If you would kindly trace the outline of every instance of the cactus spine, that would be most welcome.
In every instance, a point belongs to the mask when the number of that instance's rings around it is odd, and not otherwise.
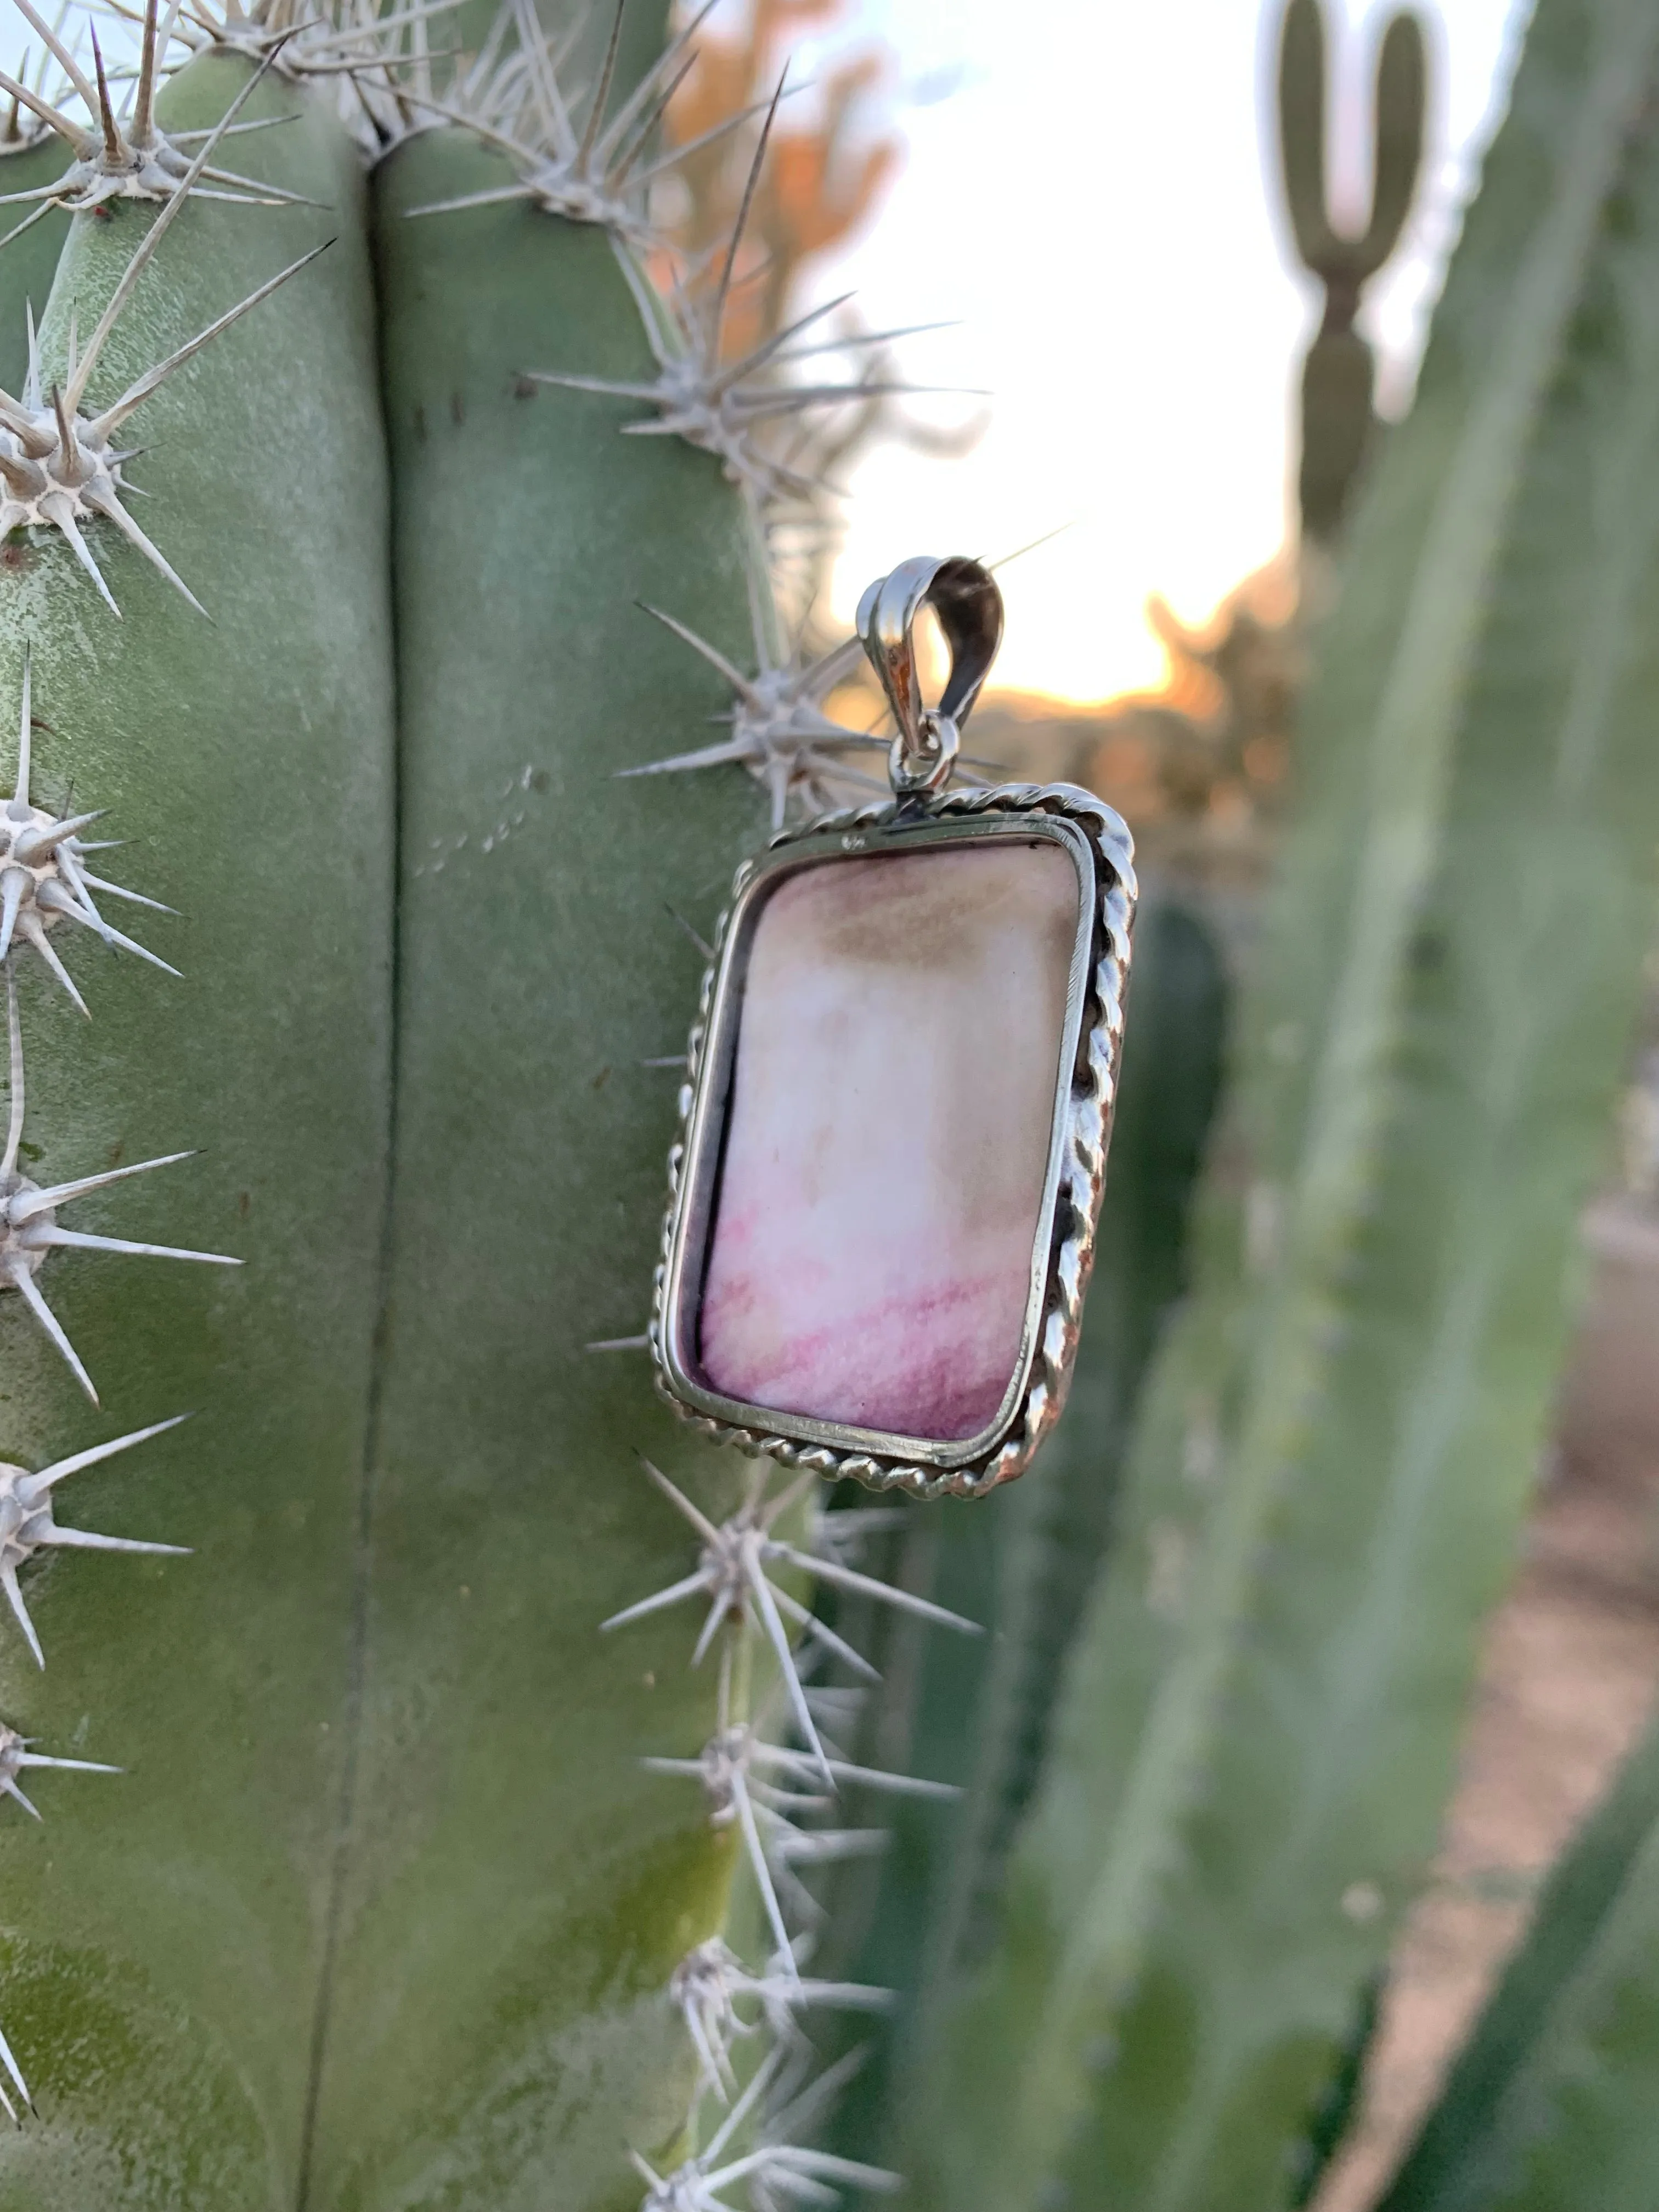
[[[1364,232],[1355,236],[1340,230],[1328,214],[1326,118],[1328,93],[1322,0],[1289,0],[1281,23],[1278,78],[1279,149],[1283,195],[1297,254],[1324,290],[1322,320],[1305,356],[1301,390],[1301,449],[1297,489],[1304,531],[1315,540],[1328,541],[1338,532],[1376,434],[1373,354],[1356,324],[1365,288],[1395,252],[1414,198],[1421,161],[1425,106],[1426,64],[1423,29],[1416,15],[1402,11],[1389,20],[1379,50],[1373,107],[1373,179],[1370,216]]]

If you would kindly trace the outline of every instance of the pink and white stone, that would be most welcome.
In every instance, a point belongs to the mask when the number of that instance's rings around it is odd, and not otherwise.
[[[714,1389],[757,1405],[918,1437],[965,1441],[990,1426],[1020,1362],[1044,1190],[1079,896],[1075,863],[1055,843],[999,842],[823,863],[785,878],[755,926],[736,1056],[724,1172],[708,1250],[700,1320],[701,1367]]]

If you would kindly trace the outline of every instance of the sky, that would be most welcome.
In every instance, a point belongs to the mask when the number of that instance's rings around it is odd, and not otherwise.
[[[1158,684],[1164,660],[1143,612],[1153,591],[1194,623],[1285,539],[1291,398],[1317,289],[1289,266],[1267,155],[1275,0],[860,0],[854,35],[882,40],[893,53],[894,118],[908,145],[906,167],[872,229],[818,283],[823,295],[854,283],[869,327],[958,318],[960,327],[906,344],[902,366],[915,382],[988,387],[990,426],[971,454],[949,462],[885,447],[857,471],[835,607],[848,620],[864,583],[915,551],[1004,554],[1069,525],[1005,573],[1008,623],[996,684],[1086,702]],[[1444,0],[1434,9],[1436,98],[1425,179],[1407,243],[1369,302],[1365,323],[1383,346],[1388,400],[1402,404],[1478,153],[1498,111],[1525,9],[1520,0]],[[1326,0],[1354,33],[1336,43],[1350,78],[1333,148],[1334,185],[1363,222],[1369,191],[1369,78],[1379,15],[1358,0]],[[987,402],[927,401],[936,419],[965,418]]]
[[[1058,531],[1002,574],[1009,617],[997,684],[1090,702],[1158,683],[1164,659],[1144,613],[1151,592],[1194,623],[1285,540],[1291,392],[1317,289],[1289,264],[1271,174],[1270,82],[1279,0],[850,0],[831,39],[802,43],[791,74],[809,80],[796,112],[810,115],[812,75],[840,50],[879,43],[890,60],[869,127],[899,131],[906,163],[876,222],[836,264],[817,271],[817,297],[854,287],[867,328],[946,320],[957,326],[902,347],[901,369],[917,384],[982,388],[991,396],[908,402],[937,422],[987,418],[973,452],[949,461],[889,446],[872,452],[854,473],[848,536],[835,586],[836,611],[849,623],[863,585],[912,552],[969,551],[994,559]],[[1477,155],[1500,106],[1526,0],[1421,0],[1433,29],[1435,101],[1425,182],[1405,247],[1373,290],[1365,320],[1382,346],[1387,402],[1402,405]],[[1333,134],[1333,194],[1363,222],[1369,186],[1369,77],[1379,11],[1363,0],[1325,0],[1349,31],[1336,45],[1339,120]],[[0,0],[0,60],[12,61],[28,33]]]

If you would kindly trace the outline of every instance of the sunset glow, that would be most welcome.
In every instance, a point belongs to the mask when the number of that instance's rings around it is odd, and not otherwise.
[[[1312,293],[1287,267],[1263,124],[1270,57],[1261,10],[1247,0],[1182,0],[1152,9],[1103,0],[1032,0],[1012,14],[1000,0],[866,0],[853,37],[883,38],[896,57],[896,78],[922,94],[899,112],[909,159],[873,230],[818,282],[822,295],[858,285],[860,311],[873,327],[959,317],[960,327],[907,343],[904,365],[917,383],[988,386],[993,398],[916,402],[935,419],[964,419],[988,404],[989,428],[969,457],[947,462],[884,447],[860,466],[836,604],[849,617],[864,581],[920,549],[1001,555],[1058,528],[1062,533],[1007,571],[1008,634],[997,678],[1006,687],[1086,702],[1158,682],[1164,664],[1142,609],[1155,591],[1192,623],[1281,546],[1285,528],[1289,402]],[[1401,403],[1477,149],[1488,133],[1523,9],[1510,0],[1450,0],[1441,14],[1431,161],[1407,249],[1378,288],[1367,321],[1384,347],[1387,396]],[[1346,86],[1334,186],[1364,216],[1370,152],[1358,143],[1370,100],[1364,82]],[[1364,33],[1344,43],[1350,76],[1369,76]]]

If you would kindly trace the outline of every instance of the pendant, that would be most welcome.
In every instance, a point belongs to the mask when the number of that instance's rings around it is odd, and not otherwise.
[[[974,560],[906,561],[863,595],[857,628],[897,721],[888,765],[892,797],[785,830],[738,871],[692,1033],[650,1336],[659,1390],[702,1433],[789,1466],[922,1495],[976,1495],[1024,1472],[1062,1406],[1073,1360],[1103,1188],[1118,1067],[1135,894],[1131,836],[1116,811],[1078,786],[949,786],[964,725],[1000,641],[1003,604],[993,576]],[[913,629],[923,605],[932,606],[951,660],[939,706],[922,706]]]

